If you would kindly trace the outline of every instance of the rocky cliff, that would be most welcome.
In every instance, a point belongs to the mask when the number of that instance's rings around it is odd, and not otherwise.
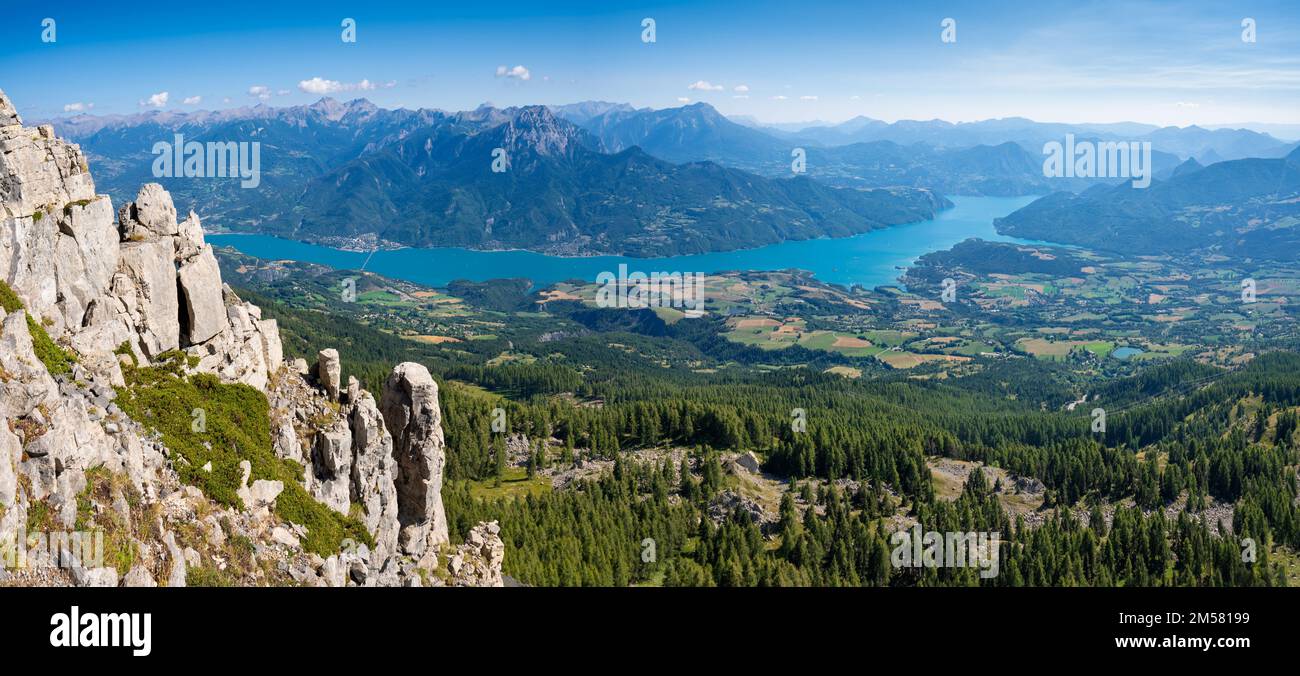
[[[170,195],[158,184],[143,185],[135,199],[115,211],[108,196],[97,194],[81,149],[56,137],[51,126],[25,127],[8,98],[0,91],[0,332],[0,477],[0,584],[131,586],[202,584],[403,585],[500,585],[503,548],[496,524],[480,524],[462,546],[452,548],[440,494],[445,453],[436,382],[421,364],[398,364],[376,398],[352,380],[341,389],[338,352],[322,349],[313,368],[301,359],[286,365],[277,324],[225,285],[196,213],[179,218]],[[221,396],[245,403],[232,412],[241,430],[224,430]],[[100,548],[70,545],[67,534],[83,535]],[[265,406],[266,420],[239,418]]]

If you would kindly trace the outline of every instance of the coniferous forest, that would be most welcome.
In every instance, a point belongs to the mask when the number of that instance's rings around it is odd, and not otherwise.
[[[1288,584],[1283,562],[1273,560],[1300,547],[1296,481],[1296,410],[1300,403],[1300,353],[1265,352],[1240,369],[1213,368],[1190,360],[1165,361],[1105,382],[1097,394],[1113,407],[1103,432],[1093,431],[1087,413],[1033,405],[1034,373],[1049,383],[1055,367],[1027,362],[1015,367],[1027,390],[1023,401],[991,395],[987,383],[1005,366],[995,364],[970,382],[908,379],[890,373],[854,380],[808,369],[736,370],[723,376],[673,369],[631,367],[604,347],[610,341],[708,356],[713,348],[699,325],[658,334],[606,332],[552,347],[582,369],[554,360],[496,365],[486,363],[498,346],[465,344],[484,355],[472,358],[401,339],[340,316],[295,308],[248,291],[285,329],[287,351],[305,355],[322,345],[341,345],[345,372],[374,387],[395,360],[418,359],[439,378],[448,456],[444,499],[455,534],[483,520],[499,520],[508,549],[506,573],[529,585],[800,586],[1263,586]],[[998,575],[986,578],[975,567],[902,567],[891,563],[893,532],[919,525],[923,532],[997,532]],[[720,498],[736,491],[734,456],[752,451],[761,460],[763,476],[776,478],[775,512],[760,518]],[[943,458],[1001,471],[997,480],[978,468],[961,476],[954,495],[939,496],[931,466]],[[1036,481],[1041,502],[1030,513],[1006,508],[1026,476]],[[502,487],[545,484],[546,471],[576,473],[563,489],[510,492]],[[504,412],[505,430],[494,432],[493,419]],[[726,358],[736,360],[735,346],[725,346]]]

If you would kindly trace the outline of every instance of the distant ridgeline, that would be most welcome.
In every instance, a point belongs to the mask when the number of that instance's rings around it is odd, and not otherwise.
[[[414,246],[457,246],[486,249],[523,248],[555,254],[583,255],[592,253],[661,256],[754,247],[794,239],[849,236],[884,227],[929,219],[951,203],[927,189],[897,187],[863,190],[833,188],[787,171],[778,179],[707,163],[671,164],[632,147],[609,155],[596,137],[541,106],[448,114],[440,111],[381,110],[369,102],[324,100],[310,106],[143,118],[126,122],[59,121],[59,128],[82,144],[109,194],[122,199],[140,182],[158,181],[171,191],[182,208],[201,208],[209,225],[309,240],[374,234],[383,240]],[[184,180],[155,175],[152,150],[159,139],[187,138],[198,142],[244,142],[255,137],[261,144],[256,188],[240,177]],[[777,156],[789,163],[789,148]]]
[[[1056,247],[1048,254],[1038,248],[1024,247],[1001,243],[991,243],[978,239],[970,239],[956,245],[949,250],[932,252],[921,257],[913,268],[908,270],[907,276],[924,279],[943,274],[940,270],[959,267],[973,273],[982,274],[996,273],[1010,275],[1029,273],[1059,276],[1076,275],[1087,262],[1069,254],[1067,249]]]
[[[1147,189],[1135,189],[1126,183],[1115,187],[1095,187],[1077,195],[1061,192],[1042,198],[994,223],[1001,234],[1080,245],[1105,251],[1144,254],[1164,254],[1203,250],[1229,256],[1293,261],[1300,250],[1300,167],[1300,148],[1281,159],[1236,159],[1203,167],[1191,160],[1166,180],[1157,180]]]

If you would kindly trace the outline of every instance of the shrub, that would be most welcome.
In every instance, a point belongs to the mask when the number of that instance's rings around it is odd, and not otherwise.
[[[0,281],[0,305],[6,313],[11,313],[24,308],[22,301],[17,297],[15,293],[7,283]]]
[[[33,343],[33,348],[36,356],[46,367],[51,375],[57,375],[70,373],[72,364],[75,363],[75,357],[55,343],[43,327],[28,312],[27,322]]]
[[[75,361],[75,357],[55,343],[43,326],[27,313],[27,323],[33,343],[34,352],[52,375],[65,374],[71,372],[71,366]],[[24,309],[24,305],[13,290],[4,282],[0,280],[0,305],[6,313],[13,313]]]

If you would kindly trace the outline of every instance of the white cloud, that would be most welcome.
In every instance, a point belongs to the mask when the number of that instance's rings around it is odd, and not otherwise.
[[[271,96],[271,91],[269,87],[262,85],[256,85],[250,87],[247,92],[249,96],[255,97],[261,100],[268,100]]]
[[[291,91],[287,89],[280,89],[276,91],[277,96],[285,96],[290,95]]]
[[[146,100],[139,101],[140,107],[152,107],[159,108],[163,107],[167,104],[169,97],[169,92],[164,91],[152,95]]]
[[[384,83],[377,83],[364,79],[356,83],[345,83],[338,81],[314,77],[308,80],[303,80],[298,83],[298,89],[309,94],[322,95],[346,91],[372,91],[380,89],[388,89],[396,86],[396,81],[391,81]]]
[[[82,112],[86,110],[93,109],[95,104],[93,103],[74,102],[74,103],[65,104],[63,107],[63,112]]]
[[[183,99],[183,105],[198,105],[202,100],[202,96],[191,96]]]
[[[688,103],[692,100],[691,99],[687,97],[677,97],[677,101],[681,103]]]
[[[818,100],[818,96],[814,95],[804,95],[800,96],[800,100],[809,101],[814,101]]]
[[[223,103],[226,104],[230,104],[231,102],[231,98],[229,97],[224,97],[223,99]]]
[[[787,100],[788,97],[784,95],[778,95],[771,97],[774,100],[782,101],[783,100]]]
[[[750,99],[749,95],[743,94],[736,94],[738,95],[733,95],[732,99]]]
[[[854,95],[850,96],[850,100],[852,100],[856,101],[861,99],[861,95]]]
[[[512,68],[502,65],[497,67],[495,76],[499,78],[503,77],[523,81],[527,81],[531,79],[531,73],[527,68],[521,65],[517,65]]]
[[[1200,103],[1179,101],[1175,103],[1176,107],[1181,108],[1195,109],[1200,107]]]
[[[707,81],[699,80],[689,85],[688,84],[688,89],[698,91],[721,91],[725,88],[720,85],[715,85]]]
[[[751,89],[746,85],[742,84],[734,87],[733,91],[740,93],[748,93]]]

